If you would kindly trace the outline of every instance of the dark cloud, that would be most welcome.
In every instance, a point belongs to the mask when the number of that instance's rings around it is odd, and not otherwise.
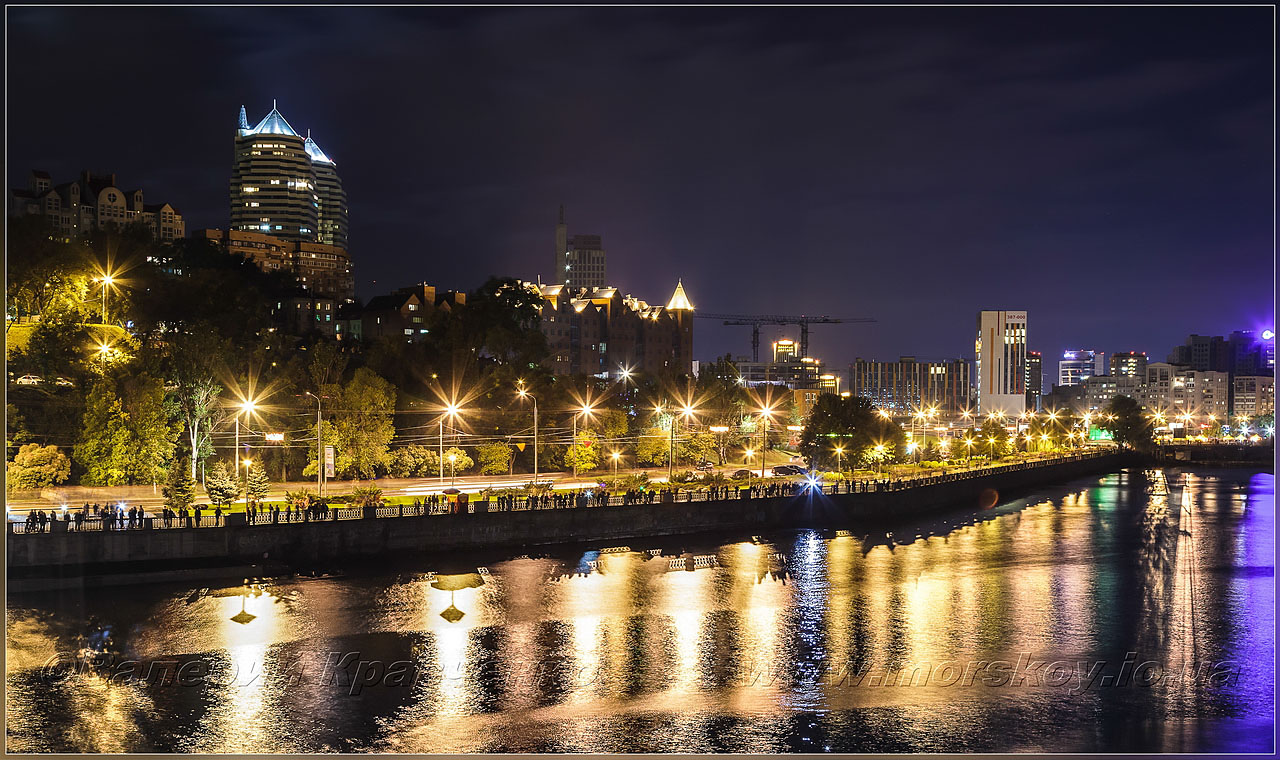
[[[9,182],[21,185],[28,165],[67,175],[85,166],[111,170],[180,206],[193,226],[225,226],[232,129],[239,104],[260,118],[275,97],[294,126],[312,133],[338,164],[351,199],[352,245],[363,296],[423,277],[446,287],[473,287],[491,272],[533,277],[549,268],[555,208],[566,202],[572,230],[604,234],[614,281],[642,298],[664,301],[678,276],[702,310],[875,316],[875,326],[814,328],[814,351],[839,366],[856,356],[969,355],[978,308],[1028,308],[1032,346],[1051,356],[1070,346],[1163,353],[1188,332],[1223,332],[1271,319],[1271,11],[1265,8],[819,8],[815,9],[9,8]],[[748,349],[746,330],[701,322],[699,356]]]

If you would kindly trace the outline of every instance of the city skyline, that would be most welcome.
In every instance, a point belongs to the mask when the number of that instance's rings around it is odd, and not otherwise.
[[[546,241],[558,204],[609,241],[611,285],[656,299],[679,277],[705,311],[872,316],[877,323],[816,329],[811,352],[835,367],[862,358],[967,354],[969,313],[1014,304],[1038,315],[1027,346],[1051,357],[1078,345],[1159,355],[1189,334],[1273,327],[1266,276],[1270,262],[1270,206],[1264,202],[1269,144],[1270,43],[1255,9],[1072,9],[1053,26],[1053,44],[1043,44],[1036,9],[934,10],[823,9],[807,16],[777,10],[635,12],[628,22],[600,9],[463,12],[457,10],[319,11],[286,44],[265,45],[278,26],[234,23],[231,9],[147,9],[149,31],[199,21],[209,27],[205,40],[168,50],[162,80],[176,88],[201,83],[201,97],[129,103],[127,117],[86,134],[79,121],[30,120],[10,129],[10,186],[20,186],[32,166],[70,177],[84,168],[121,172],[182,209],[190,229],[226,226],[227,114],[274,100],[294,119],[323,130],[325,151],[339,163],[351,199],[357,289],[363,300],[419,280],[470,290],[492,273],[532,279],[547,273]],[[12,87],[31,112],[54,115],[66,107],[22,73],[38,47],[79,46],[106,31],[116,35],[124,58],[155,48],[127,42],[142,32],[128,9],[13,9]],[[596,67],[586,72],[532,41],[563,26],[586,29]],[[747,331],[700,319],[694,358],[747,354]],[[391,41],[348,71],[330,43],[375,36]],[[370,126],[408,123],[397,159]],[[97,113],[126,112],[109,92],[86,92],[84,108]],[[433,72],[448,55],[461,75],[397,79],[407,64]],[[135,128],[163,117],[189,126],[172,137]],[[407,82],[424,89],[425,112],[393,93]],[[535,76],[556,85],[548,103],[524,95]],[[432,53],[409,52],[405,42],[417,34],[440,42]],[[1229,297],[1185,300],[1179,290],[1192,284]],[[504,96],[485,111],[470,97],[487,88]],[[467,46],[499,57],[488,66],[464,53]],[[305,56],[318,71],[282,64],[286,56]],[[727,62],[711,66],[695,50],[724,55]],[[929,124],[934,111],[947,114],[945,131]],[[247,16],[271,20],[281,11],[253,9]],[[839,20],[859,23],[847,41]],[[713,98],[685,79],[716,87]],[[507,35],[513,44],[491,47],[488,40]],[[975,44],[1000,56],[974,56]],[[796,337],[777,328],[764,338]],[[1159,308],[1168,319],[1142,319]]]
[[[1275,659],[1275,6],[21,6],[7,6],[6,447],[6,750],[29,754],[469,754],[1274,753]]]

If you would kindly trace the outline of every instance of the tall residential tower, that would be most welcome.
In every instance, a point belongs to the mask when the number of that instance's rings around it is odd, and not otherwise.
[[[259,232],[294,242],[324,243],[346,250],[348,223],[347,199],[334,163],[307,133],[305,139],[294,130],[273,104],[273,108],[255,127],[250,127],[244,107],[240,109],[230,190],[230,230]]]
[[[230,188],[230,227],[225,237],[220,230],[210,230],[206,236],[219,241],[230,249],[240,247],[263,268],[281,269],[282,264],[293,271],[304,290],[349,301],[355,296],[348,252],[348,200],[334,162],[307,132],[306,138],[297,133],[273,104],[272,110],[257,125],[250,128],[244,106],[240,108]],[[285,252],[279,262],[267,254],[270,249]],[[250,240],[254,235],[267,236],[267,240]]]

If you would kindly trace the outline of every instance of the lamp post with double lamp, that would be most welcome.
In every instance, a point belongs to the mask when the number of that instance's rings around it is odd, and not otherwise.
[[[593,411],[593,407],[584,403],[581,407],[575,410],[573,416],[573,436],[571,444],[571,448],[576,449],[578,445],[577,438],[577,428],[578,416],[581,415],[585,418],[590,416]],[[576,479],[578,476],[578,453],[575,449],[574,455],[573,475]]]
[[[451,402],[446,404],[438,421],[439,427],[439,437],[438,441],[439,445],[439,482],[443,485],[444,477],[443,471],[444,453],[443,441],[444,435],[444,422],[446,417],[452,419],[456,418],[462,410],[460,406]]]
[[[524,381],[521,379],[517,381],[518,385],[517,395],[521,398],[527,398],[531,400],[533,404],[533,447],[534,469],[534,482],[536,486],[538,478],[538,418],[537,399],[524,388]]]
[[[927,447],[928,441],[928,433],[929,425],[936,421],[938,414],[938,408],[935,406],[929,406],[926,411],[926,417],[922,426],[923,440],[921,445]]]
[[[240,446],[240,419],[242,415],[247,414],[252,415],[256,408],[256,400],[252,399],[245,399],[238,404],[238,410],[235,414],[235,438],[234,461],[238,461],[241,457]],[[241,483],[241,489],[247,505],[247,463],[246,465],[245,479]],[[237,478],[239,478],[239,467],[237,467]],[[320,466],[320,460],[317,460],[318,466]],[[246,458],[245,463],[250,461]]]

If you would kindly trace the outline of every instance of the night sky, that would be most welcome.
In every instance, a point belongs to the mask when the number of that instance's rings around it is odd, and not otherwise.
[[[812,353],[841,370],[854,358],[971,356],[978,309],[1028,309],[1030,349],[1044,351],[1048,378],[1062,349],[1145,350],[1157,360],[1190,334],[1269,326],[1273,318],[1272,8],[1168,8],[487,9],[11,8],[7,10],[7,181],[24,188],[29,167],[44,168],[64,183],[82,168],[117,172],[124,188],[143,187],[149,202],[170,201],[184,213],[189,229],[227,226],[227,189],[238,108],[255,124],[278,98],[281,113],[335,159],[350,199],[351,247],[361,299],[424,279],[441,288],[474,289],[490,274],[532,278],[551,269],[557,206],[567,205],[570,232],[603,234],[612,282],[641,298],[665,303],[679,276],[700,311],[875,317],[877,324],[813,328]],[[749,353],[749,329],[698,320],[694,358]]]

